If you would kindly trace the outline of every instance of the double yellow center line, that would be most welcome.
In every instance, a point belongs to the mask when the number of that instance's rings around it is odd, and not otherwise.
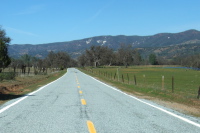
[[[91,122],[93,121],[87,120],[87,125],[89,133],[96,133],[96,130],[93,123]],[[86,100],[85,99],[81,99],[81,101],[82,105],[86,105]],[[80,86],[78,80],[77,75],[76,78],[77,83],[79,86],[76,87],[80,89],[80,88]],[[79,90],[79,94],[80,94],[84,93],[80,90]]]

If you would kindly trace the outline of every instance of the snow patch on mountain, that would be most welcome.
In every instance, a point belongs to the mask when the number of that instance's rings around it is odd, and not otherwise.
[[[97,40],[97,43],[101,43],[103,41],[101,40]]]
[[[92,38],[91,38],[85,42],[87,43],[85,44],[89,44],[92,40]]]

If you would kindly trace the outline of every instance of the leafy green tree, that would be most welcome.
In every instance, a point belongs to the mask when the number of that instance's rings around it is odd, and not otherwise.
[[[0,27],[0,68],[5,68],[6,67],[11,63],[11,60],[8,55],[8,47],[11,40],[10,38],[6,36],[6,32]],[[2,70],[0,69],[0,73]]]
[[[70,62],[70,56],[65,52],[60,52],[56,53],[56,54],[54,62],[57,68],[61,68],[59,69],[62,70],[68,67]]]
[[[150,54],[149,57],[149,61],[151,65],[158,65],[157,58],[155,54]]]
[[[67,54],[69,53],[64,52],[60,52],[54,53],[52,50],[48,55],[44,61],[43,65],[44,63],[43,67],[47,67],[47,66],[51,68],[52,69],[59,69],[57,68],[63,69],[69,67],[74,63],[70,62],[72,61],[71,57]]]

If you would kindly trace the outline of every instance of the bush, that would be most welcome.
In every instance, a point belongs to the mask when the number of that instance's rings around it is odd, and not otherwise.
[[[5,80],[11,80],[15,79],[15,75],[16,76],[14,72],[3,72],[5,73],[0,73],[0,81]]]
[[[60,70],[64,70],[64,66],[62,66],[61,65]]]

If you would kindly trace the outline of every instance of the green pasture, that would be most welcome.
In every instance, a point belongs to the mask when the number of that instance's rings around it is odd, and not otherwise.
[[[122,67],[116,67],[94,68],[89,68],[81,69],[87,73],[109,82],[125,91],[132,92],[139,92],[146,95],[157,96],[155,97],[167,99],[171,101],[175,101],[183,103],[187,103],[191,104],[191,101],[196,100],[197,100],[197,94],[200,84],[200,71],[188,69],[176,68],[171,68],[156,66],[158,67],[138,66],[135,66],[126,68]],[[172,91],[172,88],[174,88],[174,91]],[[171,79],[173,78],[174,80]],[[136,78],[136,83],[135,81]]]

